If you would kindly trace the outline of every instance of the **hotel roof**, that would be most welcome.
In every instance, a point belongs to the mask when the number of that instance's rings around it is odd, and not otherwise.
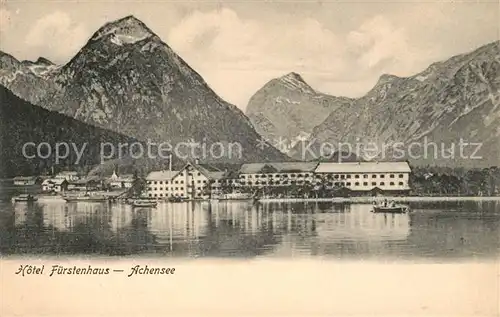
[[[317,173],[383,173],[387,172],[400,173],[407,173],[411,172],[410,165],[406,162],[351,162],[341,163],[321,162],[317,167],[315,171]]]
[[[60,185],[67,181],[65,179],[59,178],[51,178],[49,179],[45,179],[42,184],[43,185],[47,185],[51,184]]]
[[[149,173],[146,178],[148,180],[170,180],[174,177],[180,172],[178,171],[153,171]]]
[[[113,181],[130,181],[134,180],[134,175],[132,174],[123,174],[114,179],[110,179]]]
[[[214,171],[212,172],[208,172],[208,178],[211,179],[222,179],[228,175],[225,174],[227,174],[226,172],[218,171]]]
[[[313,172],[316,168],[318,164],[317,162],[277,162],[273,163],[253,163],[243,164],[240,169],[240,173],[245,174],[252,174],[261,173],[265,169],[269,169],[265,172],[273,172],[277,173],[290,172]]]
[[[34,180],[40,178],[37,176],[17,176],[12,179],[14,180]]]
[[[66,182],[66,183],[68,182],[64,179],[60,179],[57,178],[53,179],[52,178],[51,182],[56,185],[60,185]]]

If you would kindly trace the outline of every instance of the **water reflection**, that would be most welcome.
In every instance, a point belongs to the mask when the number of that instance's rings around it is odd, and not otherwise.
[[[0,253],[5,254],[82,254],[184,256],[194,257],[323,256],[342,258],[378,258],[382,257],[413,258],[417,257],[452,258],[496,257],[500,254],[499,241],[500,207],[498,202],[414,203],[410,214],[375,214],[370,212],[371,205],[361,204],[306,203],[284,203],[254,204],[246,202],[217,202],[161,203],[156,209],[134,208],[126,204],[90,203],[69,203],[43,200],[36,203],[0,203]]]

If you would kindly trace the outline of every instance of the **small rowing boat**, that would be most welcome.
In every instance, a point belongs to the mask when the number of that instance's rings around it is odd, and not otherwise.
[[[406,206],[398,206],[390,207],[374,206],[373,208],[373,212],[376,213],[404,213],[408,212],[408,207]]]
[[[173,196],[172,197],[168,197],[167,201],[170,202],[182,202],[185,200],[181,197]]]
[[[157,206],[157,202],[153,200],[141,199],[135,199],[137,200],[133,200],[131,204],[132,204],[133,207],[140,207],[145,208],[149,207],[153,208]]]
[[[34,202],[38,200],[38,198],[30,194],[22,194],[18,196],[13,198],[12,200],[15,202]]]
[[[385,201],[381,204],[376,204],[374,201],[372,212],[377,213],[405,213],[409,211],[409,207],[405,205],[397,205],[393,202],[387,203],[387,201]]]
[[[62,198],[68,202],[80,202],[78,201],[87,202],[101,202],[109,200],[109,198],[103,195],[96,194],[92,195],[87,194],[83,195],[66,195]]]
[[[234,193],[230,193],[223,195],[218,199],[221,200],[250,200],[254,198],[252,195],[253,194],[248,193],[232,192]]]

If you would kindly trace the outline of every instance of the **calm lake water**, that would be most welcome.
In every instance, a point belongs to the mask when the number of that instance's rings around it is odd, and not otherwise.
[[[500,201],[471,202],[410,203],[413,212],[406,214],[373,214],[369,204],[299,203],[204,202],[162,203],[155,209],[133,208],[129,205],[117,203],[67,203],[62,200],[41,198],[37,203],[14,203],[7,201],[0,202],[0,252],[2,256],[13,255],[101,255],[199,257],[321,257],[344,259],[495,259],[500,255]]]

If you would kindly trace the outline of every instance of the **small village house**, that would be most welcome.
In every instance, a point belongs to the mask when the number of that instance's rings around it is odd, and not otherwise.
[[[70,182],[76,181],[80,179],[79,173],[75,171],[62,171],[60,172],[54,176],[54,178],[59,179],[64,179]]]
[[[42,178],[37,176],[18,176],[13,178],[13,184],[16,186],[31,186],[38,185],[42,183]]]
[[[68,188],[68,181],[65,179],[54,179],[53,182],[54,186],[53,187],[53,191],[57,193],[66,191]]]
[[[66,191],[68,188],[69,183],[66,179],[60,178],[54,178],[50,179],[45,179],[42,184],[42,190],[45,192],[55,192],[57,193]]]
[[[53,189],[53,184],[52,179],[45,179],[42,183],[42,191],[47,192],[51,192]]]
[[[115,189],[130,188],[133,186],[134,180],[134,175],[132,174],[125,174],[118,176],[118,175],[115,170],[111,176],[112,177],[109,177],[108,181],[111,187]]]
[[[92,176],[70,182],[68,182],[68,190],[79,191],[95,191],[103,189],[103,181],[100,177],[96,176]]]

